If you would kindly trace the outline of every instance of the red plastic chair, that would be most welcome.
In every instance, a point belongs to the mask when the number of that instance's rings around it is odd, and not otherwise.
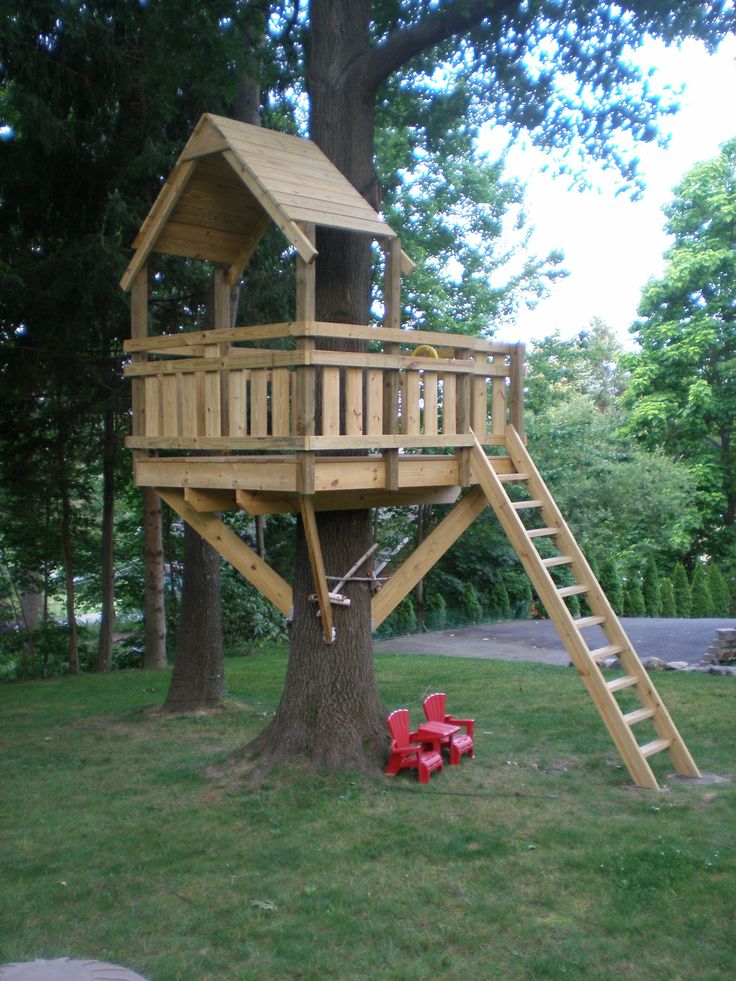
[[[438,739],[431,742],[418,742],[416,732],[410,732],[408,709],[398,709],[389,714],[387,724],[391,737],[391,746],[389,759],[385,772],[387,776],[394,776],[403,768],[414,768],[418,770],[419,783],[428,784],[431,772],[443,769],[443,761]]]
[[[473,739],[474,719],[460,719],[445,713],[446,697],[445,693],[438,692],[427,696],[423,702],[424,714],[428,721],[440,722],[455,725],[462,726],[466,729],[465,733],[457,733],[441,738],[441,745],[449,748],[451,765],[458,765],[463,754],[467,753],[470,757],[474,757],[474,743]]]

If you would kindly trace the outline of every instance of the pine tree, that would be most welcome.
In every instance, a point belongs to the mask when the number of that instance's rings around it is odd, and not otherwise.
[[[493,619],[506,620],[511,619],[513,614],[508,592],[505,586],[502,582],[497,582],[492,584],[489,594],[489,602],[490,612]]]
[[[677,617],[684,618],[688,618],[691,616],[692,604],[692,599],[690,586],[684,566],[678,562],[674,570],[672,577],[672,581],[675,599],[676,613]]]
[[[426,619],[427,625],[430,630],[441,630],[445,629],[447,620],[447,605],[444,596],[440,593],[433,593],[426,602]]]
[[[610,555],[605,558],[601,564],[599,581],[603,590],[615,612],[619,615],[623,615],[623,590],[621,578],[614,555]]]
[[[473,583],[468,582],[465,585],[461,599],[461,614],[466,623],[478,623],[482,621],[483,617],[483,610]]]
[[[717,564],[712,561],[708,563],[707,572],[707,581],[711,596],[713,611],[713,616],[721,617],[725,617],[729,616],[730,610],[730,597],[726,580]]]
[[[694,568],[690,586],[691,590],[692,601],[691,618],[701,618],[713,616],[713,603],[704,567],[699,561]]]
[[[660,591],[660,575],[654,558],[650,556],[646,563],[643,577],[642,590],[645,608],[645,615],[649,617],[657,617],[661,616],[661,609],[662,605]]]
[[[665,578],[660,584],[661,611],[660,616],[666,618],[675,618],[677,614],[674,591],[672,583],[669,578]]]
[[[624,615],[627,617],[644,617],[646,614],[646,610],[643,596],[641,586],[637,578],[632,577],[627,584],[624,593]]]
[[[518,619],[526,619],[530,616],[532,600],[533,599],[531,585],[527,577],[521,577],[514,594],[512,605],[512,615]]]

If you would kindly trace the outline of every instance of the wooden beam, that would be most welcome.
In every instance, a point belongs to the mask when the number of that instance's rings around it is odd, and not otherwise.
[[[196,165],[196,161],[183,161],[176,165],[158,196],[139,234],[140,242],[120,282],[121,288],[127,292],[130,288],[138,273],[147,260],[159,233],[170,216],[183,191],[192,175]]]
[[[372,629],[376,630],[380,625],[417,583],[436,563],[485,508],[488,502],[482,489],[476,485],[452,510],[393,575],[388,582],[372,600]]]
[[[226,150],[222,155],[240,177],[248,189],[295,248],[303,260],[309,263],[317,256],[317,250],[297,225],[276,202],[262,183],[243,162],[236,153],[231,150]]]
[[[203,490],[190,487],[185,487],[184,492],[185,501],[198,512],[217,512],[238,510],[239,506],[236,497],[236,492],[231,490]]]
[[[213,513],[198,512],[186,501],[184,492],[180,490],[156,488],[158,495],[189,524],[224,558],[287,617],[291,617],[293,605],[293,595],[291,586],[266,563],[237,535]]]
[[[377,491],[371,490],[316,493],[314,497],[314,512],[340,510],[361,510],[379,507],[407,507],[422,504],[453,504],[459,495],[459,487],[425,487],[414,489],[410,488],[396,491]],[[239,490],[235,492],[236,505],[252,516],[282,513],[299,513],[300,507],[298,495],[272,494],[255,491]],[[216,510],[222,508],[210,508]]]
[[[330,598],[316,522],[313,498],[308,496],[302,496],[300,500],[300,509],[315,589],[318,598],[322,622],[324,640],[327,645],[332,644],[335,639],[332,620],[332,611]]]

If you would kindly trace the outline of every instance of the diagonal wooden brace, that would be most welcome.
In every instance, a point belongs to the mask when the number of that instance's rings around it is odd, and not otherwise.
[[[372,599],[372,629],[375,630],[419,581],[436,563],[485,508],[488,503],[481,488],[475,486],[453,509],[392,576],[388,582]]]
[[[186,499],[183,490],[156,488],[158,495],[189,524],[225,559],[288,618],[292,615],[293,595],[291,586],[281,577],[214,513],[197,511]]]
[[[317,529],[314,506],[314,499],[310,496],[301,496],[300,501],[300,508],[313,578],[321,615],[324,639],[326,644],[332,644],[336,638],[332,620],[332,610],[329,589],[326,578],[324,564]]]

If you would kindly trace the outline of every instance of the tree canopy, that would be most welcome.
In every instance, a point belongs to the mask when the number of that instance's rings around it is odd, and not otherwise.
[[[685,460],[696,483],[701,526],[693,549],[732,561],[736,551],[736,459],[734,446],[736,424],[736,139],[725,144],[716,158],[694,166],[677,187],[672,202],[666,207],[666,228],[674,242],[667,252],[664,275],[647,283],[639,310],[640,320],[632,329],[641,346],[641,353],[629,359],[631,375],[627,401],[631,409],[630,429],[648,447],[658,447]]]

